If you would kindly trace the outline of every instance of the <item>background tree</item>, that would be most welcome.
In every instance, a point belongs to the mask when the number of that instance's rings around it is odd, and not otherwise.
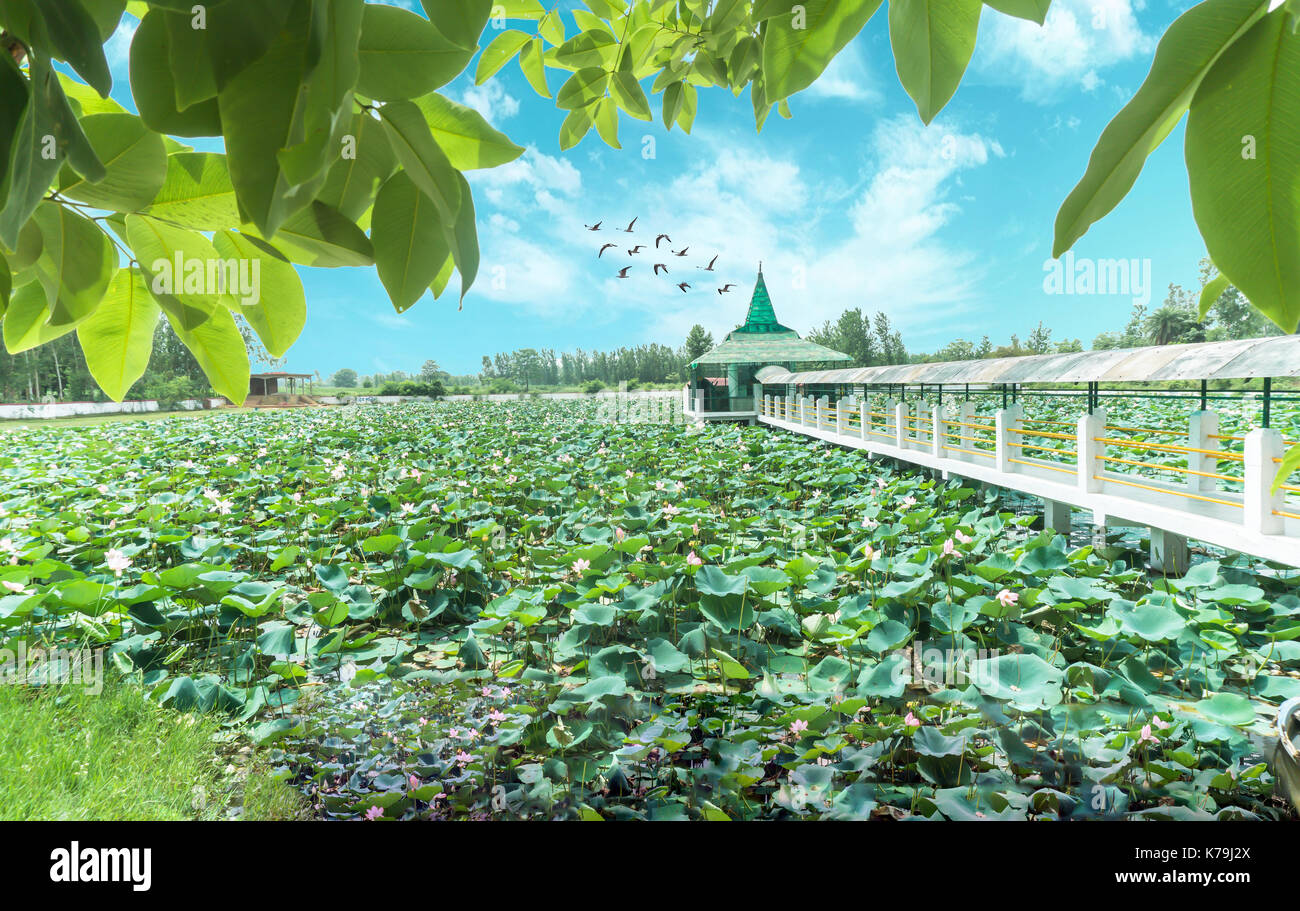
[[[707,332],[701,324],[694,324],[690,330],[685,340],[685,359],[689,364],[714,347],[714,341],[711,333]]]
[[[348,368],[343,368],[336,371],[331,378],[330,385],[342,388],[355,388],[358,384],[358,374],[354,369]]]

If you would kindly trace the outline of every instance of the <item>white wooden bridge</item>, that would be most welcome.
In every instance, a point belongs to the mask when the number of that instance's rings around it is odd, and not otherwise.
[[[1091,511],[1093,525],[1149,527],[1153,569],[1180,575],[1189,565],[1188,539],[1300,568],[1300,487],[1285,483],[1272,490],[1283,454],[1291,443],[1276,429],[1257,427],[1237,436],[1219,432],[1219,415],[1207,407],[1207,382],[1225,377],[1300,376],[1300,336],[1272,339],[1157,348],[1159,369],[1152,369],[1152,349],[1016,358],[958,364],[934,364],[796,373],[770,366],[757,373],[752,410],[732,415],[703,414],[688,396],[685,405],[688,417],[747,420],[932,470],[944,477],[957,476],[1043,499],[1047,525],[1067,533],[1073,508]],[[1201,408],[1191,413],[1185,429],[1133,427],[1109,422],[1100,401],[1101,382],[1182,379],[1189,368],[1202,381]],[[977,414],[975,403],[956,394],[941,405],[928,405],[920,394],[901,401],[908,391],[960,390],[973,376],[987,388],[1031,382],[1088,382],[1088,411],[1072,422],[1027,419],[1021,403],[1007,403],[990,416]],[[1265,380],[1264,421],[1268,422],[1268,384]],[[927,369],[944,380],[926,384]],[[1072,364],[1068,371],[1051,368],[1051,362]],[[803,394],[807,388],[837,393]],[[1142,461],[1144,454],[1163,461]]]

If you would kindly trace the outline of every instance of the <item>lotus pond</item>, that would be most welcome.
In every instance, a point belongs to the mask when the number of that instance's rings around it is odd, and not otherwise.
[[[1294,818],[1262,756],[1276,705],[1300,693],[1300,585],[1291,574],[1243,556],[1198,562],[1184,579],[1150,579],[1125,546],[1076,547],[987,492],[763,428],[605,422],[593,403],[524,401],[309,409],[0,433],[0,646],[103,648],[106,668],[177,711],[213,713],[251,737],[321,817],[377,820],[473,818],[1072,818],[1121,815],[1166,818]]]

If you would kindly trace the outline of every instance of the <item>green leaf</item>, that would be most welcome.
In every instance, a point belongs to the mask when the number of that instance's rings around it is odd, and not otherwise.
[[[684,96],[684,87],[682,82],[672,82],[664,91],[662,99],[662,120],[666,129],[671,131],[672,125],[681,110]]]
[[[57,74],[64,92],[78,115],[82,117],[105,113],[129,113],[124,107],[112,98],[102,98],[90,87],[61,72]]]
[[[808,87],[819,77],[832,60],[862,29],[881,4],[881,0],[805,0],[801,3],[786,7],[785,11],[766,20],[763,53],[763,73],[768,103],[774,103]]]
[[[145,213],[181,226],[205,231],[222,230],[237,227],[241,222],[234,187],[231,181],[225,154],[205,152],[178,152],[167,156],[165,181]]]
[[[613,98],[606,97],[601,99],[596,103],[594,120],[599,135],[606,144],[615,149],[622,149],[618,137],[618,107]]]
[[[1192,101],[1186,133],[1186,156],[1194,215],[1214,264],[1252,305],[1288,334],[1300,327],[1300,79],[1300,36],[1292,31],[1283,10],[1266,17],[1225,50],[1206,76]]]
[[[108,96],[112,87],[112,79],[103,49],[99,26],[78,0],[40,0],[39,6],[54,54],[69,63],[75,71],[104,97]]]
[[[142,120],[155,132],[181,136],[219,136],[223,135],[221,114],[217,99],[211,98],[179,111],[176,104],[177,89],[171,72],[169,40],[164,11],[153,8],[140,22],[131,43],[129,67],[132,96]]]
[[[77,338],[86,360],[86,366],[102,390],[114,401],[122,401],[133,384],[143,376],[151,357],[154,334],[161,311],[149,293],[141,272],[133,267],[119,270],[114,277],[101,304],[77,329]]]
[[[354,116],[348,136],[352,137],[352,147],[345,150],[345,155],[331,167],[324,184],[317,195],[318,200],[335,208],[346,218],[354,221],[359,218],[373,205],[379,189],[397,168],[397,161],[382,123],[367,113],[361,113]]]
[[[100,181],[91,183],[79,177],[65,166],[60,176],[59,194],[109,211],[132,212],[144,207],[154,200],[166,180],[168,169],[167,154],[162,138],[148,128],[140,118],[130,114],[105,113],[85,116],[80,122],[97,156],[105,166],[106,176]]]
[[[608,73],[602,67],[584,67],[572,75],[561,88],[556,97],[556,106],[561,109],[570,110],[586,107],[605,95],[610,78]]]
[[[559,140],[561,150],[565,151],[577,145],[589,131],[594,122],[594,107],[577,109],[570,112],[561,125]]]
[[[267,52],[276,36],[285,25],[294,6],[293,0],[223,0],[219,3],[203,5],[203,28],[196,28],[197,15],[193,10],[195,4],[189,4],[180,12],[165,12],[169,58],[177,109],[183,111],[195,104],[214,97],[237,75]]]
[[[1231,285],[1226,275],[1220,273],[1208,282],[1201,291],[1199,301],[1198,320],[1203,322],[1214,304]]]
[[[928,124],[954,95],[973,53],[982,6],[981,0],[890,0],[889,9],[890,40],[900,81],[916,105],[922,121]]]
[[[227,161],[243,219],[252,222],[263,236],[271,239],[285,220],[309,203],[312,197],[294,193],[298,182],[285,175],[277,153],[305,139],[303,112],[307,96],[300,86],[308,72],[307,59],[312,39],[307,23],[296,16],[276,37],[266,54],[245,68],[219,92],[218,101],[225,130]]]
[[[345,217],[336,209],[322,202],[316,201],[287,220],[276,234],[274,246],[292,262],[297,264],[318,267],[368,266],[374,264],[374,249],[370,240],[355,222]],[[246,234],[256,234],[256,229],[246,225],[240,229]]]
[[[1051,0],[983,0],[986,5],[1006,15],[1028,20],[1042,25],[1050,8]]]
[[[1058,257],[1073,246],[1094,222],[1108,214],[1131,189],[1147,158],[1181,119],[1206,74],[1226,49],[1241,37],[1263,14],[1268,4],[1263,0],[1214,0],[1200,4],[1179,17],[1168,29],[1158,44],[1150,73],[1132,99],[1107,126],[1093,150],[1085,174],[1061,206],[1056,219],[1053,255]]]
[[[541,38],[535,38],[524,47],[519,56],[520,69],[534,90],[543,98],[551,98],[551,93],[546,81],[544,59],[544,47]]]
[[[697,91],[694,85],[686,83],[684,87],[682,104],[675,121],[681,129],[689,135],[696,115],[697,107]]]
[[[454,79],[468,64],[476,50],[463,47],[444,37],[432,23],[415,13],[392,6],[367,3],[364,9],[359,47],[360,67],[357,90],[367,97],[382,101],[397,101],[422,96]]]
[[[532,40],[528,34],[514,29],[503,31],[484,49],[480,57],[475,77],[476,84],[482,84],[494,75],[526,45]]]
[[[1300,469],[1300,445],[1294,445],[1284,455],[1271,487],[1271,493],[1276,494],[1280,487],[1293,472]]]
[[[399,161],[416,185],[438,206],[439,214],[444,222],[454,222],[460,207],[460,186],[457,173],[441,148],[435,140],[420,108],[411,101],[400,101],[385,105],[380,112],[390,141]]]
[[[432,201],[425,196],[406,173],[400,171],[391,176],[379,192],[372,220],[372,238],[375,245],[378,274],[397,312],[404,312],[422,296],[436,277],[449,253],[449,247],[438,212]]]
[[[480,262],[480,253],[478,244],[475,211],[470,187],[463,175],[457,172],[456,176],[459,183],[461,205],[455,221],[451,226],[444,225],[444,232],[450,246],[455,265],[461,276],[460,303],[462,307],[464,299],[476,277]]]
[[[5,348],[12,355],[37,347],[62,336],[73,330],[76,324],[55,327],[48,324],[48,307],[44,290],[39,281],[32,281],[13,291],[2,325]]]
[[[189,329],[165,310],[168,319],[177,335],[195,357],[216,392],[238,406],[248,395],[250,373],[247,352],[233,316],[225,307],[217,307],[210,319],[193,329]]]
[[[253,329],[271,356],[277,358],[283,357],[300,334],[305,324],[306,316],[305,294],[298,272],[275,248],[261,239],[229,231],[215,233],[213,240],[216,251],[222,258],[249,263],[249,274],[255,275],[257,300],[249,304],[240,294],[241,289],[232,289],[227,293],[237,301],[238,311]],[[255,262],[258,272],[251,272]]]
[[[24,106],[13,137],[7,160],[10,169],[6,175],[7,196],[0,214],[0,239],[10,250],[16,247],[20,231],[35,211],[59,171],[63,151],[57,143],[47,142],[46,137],[53,136],[54,120],[34,91],[31,100]],[[14,67],[11,59],[0,63],[6,70]]]
[[[492,127],[476,110],[457,103],[436,92],[414,101],[422,112],[437,143],[455,169],[464,170],[496,167],[514,160],[524,153],[524,148],[512,142],[503,134]]]
[[[41,230],[43,250],[33,267],[49,302],[49,322],[52,327],[74,325],[94,311],[100,302],[117,268],[117,253],[109,237],[94,222],[59,204],[43,202],[32,217]]]
[[[498,0],[461,0],[455,3],[449,3],[444,0],[420,0],[430,21],[442,36],[464,48],[477,49],[479,39]]]
[[[441,268],[430,286],[432,292],[435,299],[438,299],[445,290],[455,269],[454,259],[449,251]]]
[[[178,227],[148,216],[128,215],[125,220],[127,240],[144,274],[150,291],[173,323],[188,330],[196,328],[208,320],[220,304],[221,294],[208,282],[208,270],[219,258],[211,242],[197,231]]]
[[[647,97],[644,91],[632,73],[620,71],[613,74],[610,84],[611,94],[621,108],[635,118],[645,121],[653,120]]]

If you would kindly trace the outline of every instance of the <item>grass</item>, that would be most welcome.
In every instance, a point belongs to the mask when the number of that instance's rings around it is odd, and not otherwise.
[[[272,777],[260,756],[222,728],[217,716],[189,715],[155,705],[138,688],[126,682],[112,682],[99,695],[88,695],[82,686],[40,688],[0,684],[0,820],[151,820],[289,819],[303,816],[305,803],[298,791]]]

